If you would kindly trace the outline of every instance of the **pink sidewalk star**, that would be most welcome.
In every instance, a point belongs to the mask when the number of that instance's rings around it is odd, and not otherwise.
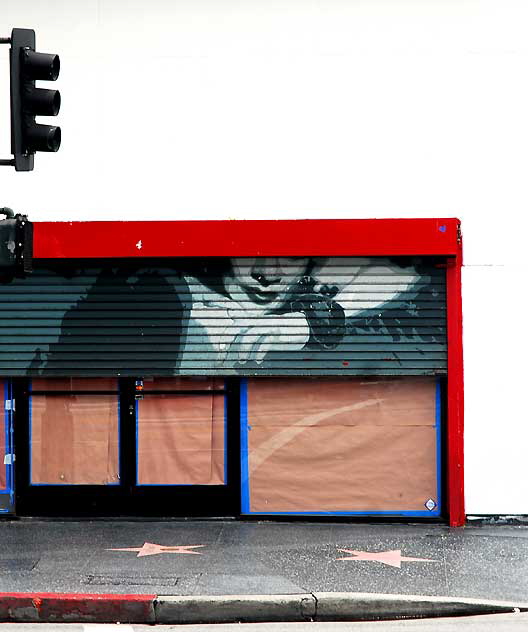
[[[437,560],[401,556],[401,550],[392,550],[381,552],[375,552],[359,551],[343,549],[338,549],[338,551],[352,555],[354,557],[346,557],[338,558],[338,560],[349,561],[374,561],[394,567],[401,568],[401,562],[437,562]]]
[[[166,546],[145,542],[142,547],[117,548],[105,549],[108,551],[115,551],[138,552],[137,557],[161,554],[164,553],[189,554],[202,554],[200,552],[189,549],[193,549],[205,546],[206,545],[200,545],[170,546]]]

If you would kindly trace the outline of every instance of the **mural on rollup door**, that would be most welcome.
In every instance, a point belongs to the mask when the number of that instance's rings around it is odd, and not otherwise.
[[[98,375],[265,374],[391,374],[395,373],[428,374],[445,371],[445,270],[428,259],[266,257],[256,258],[158,260],[151,265],[134,261],[60,262],[52,267],[42,261],[31,277],[0,286],[4,309],[3,333],[11,345],[0,352],[5,354],[4,372],[13,375]]]

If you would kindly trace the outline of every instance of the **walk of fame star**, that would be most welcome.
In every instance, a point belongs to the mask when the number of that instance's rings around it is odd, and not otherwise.
[[[203,547],[206,545],[201,545],[169,546],[165,546],[146,542],[140,547],[117,548],[105,549],[108,551],[114,551],[137,552],[137,557],[161,554],[163,553],[186,554],[192,554],[196,555],[202,553],[191,549]]]
[[[338,561],[374,561],[394,567],[401,568],[401,562],[437,562],[437,560],[402,556],[401,554],[401,550],[392,550],[380,552],[373,552],[361,551],[342,549],[338,549],[338,551],[352,555],[354,557],[346,557],[338,558]]]

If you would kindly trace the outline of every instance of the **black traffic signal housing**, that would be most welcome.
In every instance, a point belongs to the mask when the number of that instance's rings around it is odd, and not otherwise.
[[[0,282],[8,282],[16,277],[23,278],[32,271],[33,247],[33,224],[28,220],[26,215],[16,214],[9,208],[0,208],[0,214],[6,215],[6,219],[0,220]]]
[[[36,123],[35,116],[55,116],[59,112],[61,100],[59,91],[35,87],[35,80],[55,81],[60,73],[60,60],[58,55],[35,52],[35,32],[31,29],[14,28],[11,35],[10,66],[11,108],[11,151],[14,156],[14,164],[17,171],[33,171],[34,155],[37,151],[55,152],[59,149],[61,141],[61,131],[60,127]]]

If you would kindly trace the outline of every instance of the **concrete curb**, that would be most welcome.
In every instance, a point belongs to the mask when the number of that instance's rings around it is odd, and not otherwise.
[[[317,621],[330,621],[334,620],[349,621],[365,621],[413,618],[423,618],[465,616],[514,612],[528,611],[528,603],[515,603],[499,601],[414,595],[381,594],[369,593],[312,593],[317,602],[316,615]]]
[[[304,594],[276,595],[242,595],[185,597],[165,596],[159,596],[154,602],[156,623],[218,623],[243,622],[294,622],[315,620],[316,602],[312,594]]]
[[[417,618],[463,616],[528,611],[528,603],[520,603],[486,600],[426,596],[365,593],[309,593],[278,595],[173,596],[97,594],[21,593],[0,593],[0,621],[4,622],[137,623],[183,624],[194,623],[210,624],[236,622],[364,621]]]

